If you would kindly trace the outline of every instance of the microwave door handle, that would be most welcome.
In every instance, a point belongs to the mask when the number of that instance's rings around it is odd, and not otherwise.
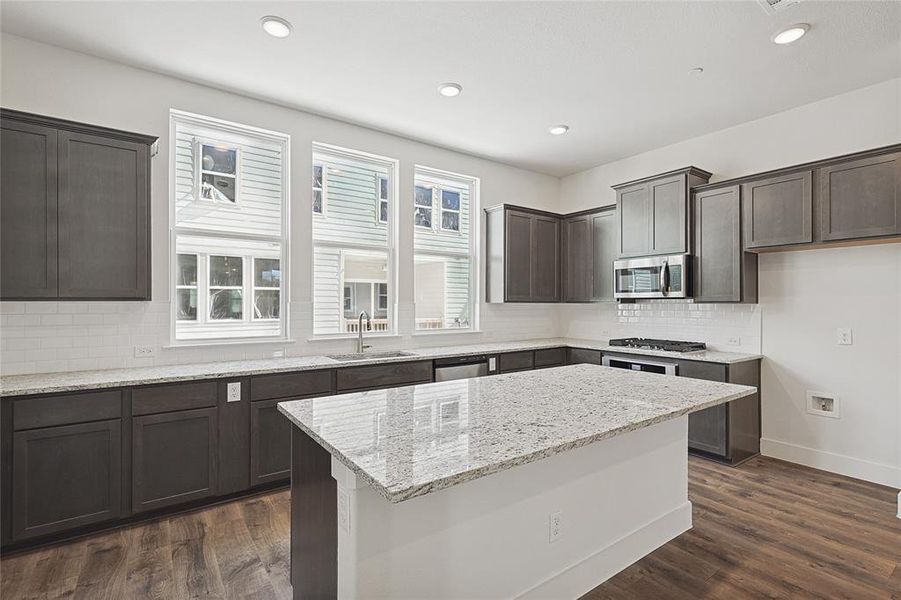
[[[659,274],[659,285],[661,294],[666,295],[668,291],[668,261],[664,261]]]

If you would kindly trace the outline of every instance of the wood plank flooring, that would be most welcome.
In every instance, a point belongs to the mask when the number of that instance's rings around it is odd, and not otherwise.
[[[690,458],[690,495],[694,508],[694,527],[586,595],[585,600],[616,599],[712,599],[795,598],[901,599],[901,520],[895,518],[896,490],[765,458],[759,457],[734,469],[696,458]],[[289,493],[281,491],[146,523],[45,549],[10,556],[0,561],[0,597],[4,600],[42,598],[125,599],[253,598],[289,600]]]

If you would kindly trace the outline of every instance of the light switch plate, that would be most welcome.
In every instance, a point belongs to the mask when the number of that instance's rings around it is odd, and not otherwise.
[[[838,345],[852,345],[853,341],[852,336],[852,328],[837,328],[837,341]]]
[[[227,384],[227,402],[237,402],[241,400],[241,382],[231,382]]]

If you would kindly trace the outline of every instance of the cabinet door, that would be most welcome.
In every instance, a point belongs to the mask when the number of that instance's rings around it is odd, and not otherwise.
[[[617,190],[617,210],[619,221],[619,255],[624,257],[648,255],[650,249],[649,229],[650,207],[649,186],[645,183]]]
[[[0,136],[0,292],[5,299],[50,298],[57,296],[57,129],[4,119]]]
[[[133,417],[133,444],[132,495],[134,512],[142,512],[212,496],[217,493],[217,408],[208,408]]]
[[[823,240],[840,240],[898,234],[901,230],[901,153],[896,153],[867,158],[822,168],[817,171],[819,186],[817,205],[819,220],[819,238]]]
[[[532,238],[532,214],[512,210],[508,210],[506,214],[505,234],[505,301],[531,301],[531,260]]]
[[[533,226],[531,254],[531,300],[538,302],[557,302],[560,298],[560,219],[538,215],[533,217]]]
[[[728,432],[729,404],[722,404],[689,415],[688,436],[688,448],[698,450],[723,457],[728,457]],[[682,376],[713,381],[726,382],[727,376],[725,365],[692,361],[679,361],[678,374]]]
[[[686,176],[682,174],[653,181],[649,184],[649,216],[650,254],[677,254],[687,252],[687,193]]]
[[[806,171],[743,184],[741,190],[744,236],[744,248],[753,248],[808,243],[812,241],[812,214],[811,171]]]
[[[695,194],[693,207],[694,217],[694,267],[693,272],[695,301],[708,302],[741,302],[741,246],[739,186],[732,186],[727,188],[706,191]]]
[[[13,434],[13,467],[12,478],[13,496],[12,525],[13,539],[18,540],[58,532],[89,524],[118,518],[121,513],[121,427],[119,419],[96,422],[19,431]]]
[[[65,298],[129,299],[150,299],[149,194],[148,149],[146,145],[79,133],[59,131],[59,296]]]
[[[592,284],[591,301],[613,301],[613,262],[617,255],[617,238],[615,210],[606,210],[591,216],[592,238],[592,258],[591,262],[593,273],[591,278]]]
[[[289,479],[291,451],[290,444],[291,425],[288,419],[278,411],[277,404],[288,399],[251,402],[251,486]]]
[[[563,231],[562,274],[563,283],[563,302],[588,302],[592,301],[593,253],[592,235],[593,231],[591,214],[566,219],[562,221]]]

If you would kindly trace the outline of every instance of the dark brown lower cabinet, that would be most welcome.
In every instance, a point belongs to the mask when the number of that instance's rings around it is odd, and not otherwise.
[[[601,351],[597,350],[574,348],[570,348],[568,352],[568,364],[592,364],[599,365],[601,364],[602,356]]]
[[[218,492],[218,467],[217,454],[218,430],[217,407],[206,408],[134,417],[132,421],[133,452],[132,459],[132,506],[135,513],[151,510],[213,496]]]
[[[18,431],[13,434],[12,503],[12,539],[19,540],[54,533],[85,525],[116,519],[121,515],[122,464],[121,423],[119,419]]]
[[[291,447],[291,422],[278,411],[277,404],[291,399],[274,399],[251,402],[251,453],[250,458],[251,486],[286,480],[290,478]]]

